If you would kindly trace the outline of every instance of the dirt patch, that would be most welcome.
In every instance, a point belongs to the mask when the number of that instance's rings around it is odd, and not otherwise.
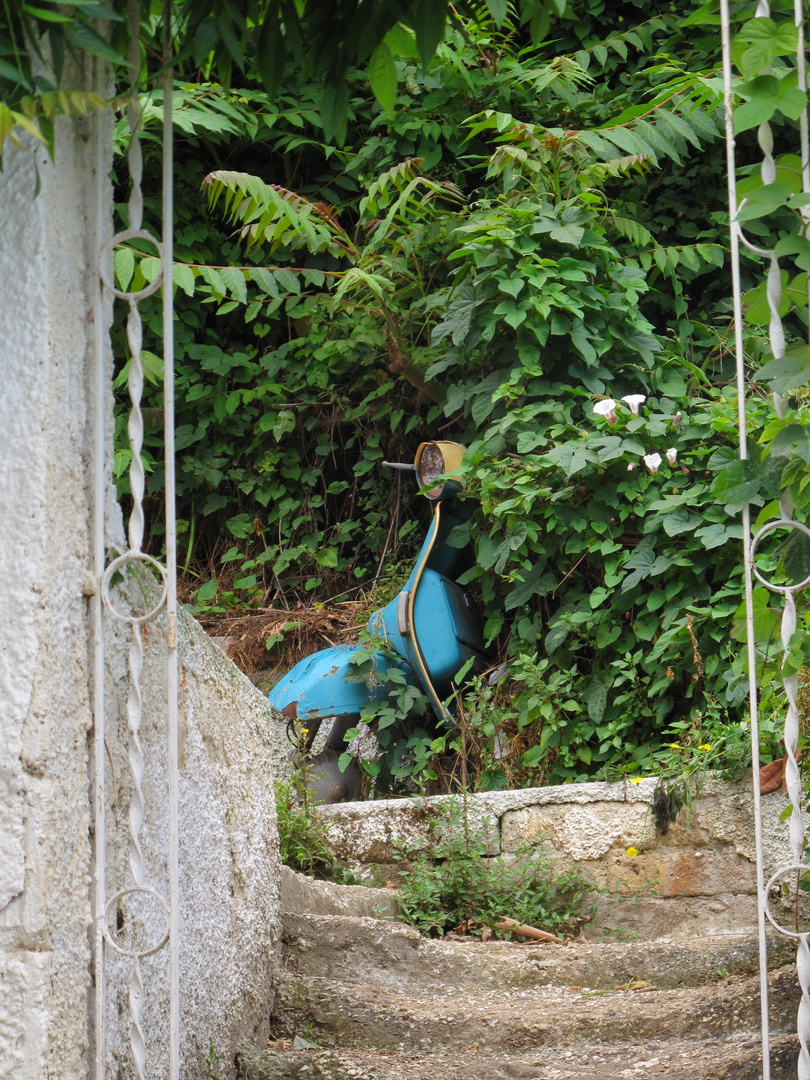
[[[202,615],[199,620],[205,631],[221,645],[229,658],[247,675],[252,677],[261,671],[263,682],[271,684],[300,660],[326,647],[356,643],[367,606],[362,600],[340,602],[328,605],[298,606],[290,608],[257,608],[247,614],[243,608],[239,613]]]

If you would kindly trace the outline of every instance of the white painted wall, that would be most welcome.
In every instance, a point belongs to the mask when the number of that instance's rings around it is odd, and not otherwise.
[[[92,1076],[92,827],[90,799],[92,748],[92,630],[88,592],[92,592],[92,375],[94,363],[93,289],[95,280],[93,119],[58,120],[55,166],[39,148],[23,153],[7,146],[0,178],[0,1075],[4,1080],[77,1079]],[[278,854],[267,729],[270,711],[263,698],[188,618],[181,624],[181,965],[183,1077],[205,1076],[202,1058],[212,1044],[224,1057],[223,1078],[237,1045],[267,1033],[278,922]],[[114,625],[106,634],[109,773],[108,894],[126,884],[128,785],[126,777],[125,631]],[[164,676],[161,626],[148,629],[143,736],[152,806],[144,838],[149,869],[159,890],[165,892]],[[162,957],[145,962],[147,1038],[153,1043],[148,1076],[163,1077],[167,1029]],[[108,1075],[133,1075],[126,1045],[125,991],[116,962],[109,962]],[[107,541],[123,549],[120,518],[108,494]],[[111,191],[103,188],[104,229],[111,234]],[[112,392],[107,400],[109,457]],[[43,190],[34,197],[37,162]]]
[[[86,225],[92,188],[83,165],[86,125],[60,125],[58,173],[41,154],[7,150],[0,179],[0,595],[0,946],[3,958],[0,986],[0,1076],[27,1079],[49,1075],[56,1053],[62,1075],[80,1077],[86,1073],[90,849],[86,746],[91,725],[88,678],[88,604],[82,593],[83,576],[89,565],[89,505],[85,479],[90,457],[87,433],[91,324],[88,262],[91,244]],[[43,192],[35,199],[35,157],[43,177]]]

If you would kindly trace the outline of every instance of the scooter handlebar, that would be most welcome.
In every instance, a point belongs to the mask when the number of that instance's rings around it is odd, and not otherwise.
[[[384,461],[381,464],[385,467],[402,470],[411,471],[415,471],[415,465],[411,463],[400,463]]]

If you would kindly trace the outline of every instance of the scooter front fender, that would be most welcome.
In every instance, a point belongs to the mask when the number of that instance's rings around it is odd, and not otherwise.
[[[289,718],[304,721],[322,720],[327,717],[359,716],[363,706],[372,701],[381,701],[386,697],[389,684],[384,677],[391,666],[397,667],[405,677],[406,683],[415,684],[413,670],[404,660],[396,659],[391,660],[381,652],[374,654],[374,672],[381,677],[376,686],[370,686],[366,680],[357,681],[358,668],[351,658],[365,652],[361,646],[338,646],[323,650],[299,662],[271,689],[268,699],[271,705]]]

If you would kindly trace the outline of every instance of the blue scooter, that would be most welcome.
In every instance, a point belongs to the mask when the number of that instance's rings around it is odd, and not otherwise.
[[[459,498],[462,485],[451,477],[458,470],[465,448],[456,442],[423,442],[417,449],[413,465],[383,462],[386,467],[415,471],[419,486],[434,505],[433,519],[415,565],[402,591],[386,606],[370,615],[368,631],[384,640],[387,649],[374,654],[371,680],[358,679],[358,666],[351,659],[367,652],[360,646],[329,647],[301,661],[270,691],[269,702],[288,719],[288,736],[300,750],[297,763],[308,766],[310,791],[323,803],[334,803],[357,794],[362,773],[354,761],[342,772],[337,761],[346,748],[344,735],[357,724],[364,705],[385,699],[389,688],[388,671],[395,666],[405,684],[419,687],[427,696],[438,719],[449,719],[443,703],[452,693],[452,679],[468,661],[473,672],[488,668],[481,616],[455,580],[475,562],[471,546],[449,546],[448,538],[453,529],[469,520],[473,507]],[[309,753],[322,722],[334,718],[323,749],[316,755]]]

